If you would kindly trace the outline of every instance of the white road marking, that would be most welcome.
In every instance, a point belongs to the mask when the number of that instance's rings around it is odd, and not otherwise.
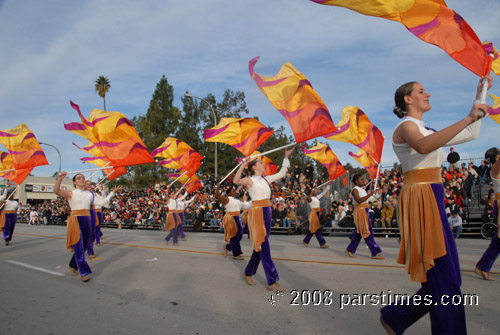
[[[43,272],[58,276],[64,276],[64,274],[63,274],[42,268],[27,264],[11,260],[6,260],[6,262],[13,264],[15,264],[26,268]]]

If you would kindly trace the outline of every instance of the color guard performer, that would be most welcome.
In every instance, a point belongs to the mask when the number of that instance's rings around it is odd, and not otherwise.
[[[415,294],[420,297],[429,296],[433,299],[430,305],[415,302],[411,299],[405,304],[397,304],[389,305],[381,309],[381,323],[388,334],[401,334],[416,321],[426,314],[430,314],[432,334],[437,335],[451,334],[456,335],[467,334],[464,306],[440,301],[444,297],[461,296],[461,278],[460,267],[453,233],[449,226],[444,206],[444,189],[441,176],[441,166],[444,157],[443,146],[460,144],[477,138],[480,128],[481,118],[489,109],[488,105],[479,103],[483,84],[481,79],[478,85],[476,99],[470,112],[465,118],[439,131],[427,128],[422,120],[424,114],[432,108],[429,102],[430,95],[419,82],[409,82],[398,88],[395,94],[395,104],[394,113],[400,118],[405,118],[395,128],[392,138],[393,148],[402,166],[405,181],[398,200],[397,216],[401,234],[401,239],[398,263],[405,264],[412,281],[420,282],[422,286]],[[492,80],[491,76],[487,76],[491,85]]]
[[[246,201],[246,194],[243,198],[243,202],[236,198],[237,192],[237,187],[231,187],[228,191],[228,196],[221,195],[220,190],[220,184],[217,184],[216,191],[216,197],[225,207],[226,212],[223,218],[223,223],[226,243],[224,246],[223,253],[226,258],[229,251],[233,252],[233,259],[238,260],[243,260],[240,242],[243,236],[243,228],[240,219],[240,213],[242,209],[248,209],[251,207],[251,203]]]
[[[10,242],[12,238],[17,220],[17,212],[19,205],[16,200],[10,199],[13,195],[12,193],[16,190],[15,189],[8,193],[8,185],[5,185],[4,191],[0,199],[0,231],[2,231],[4,240],[6,246],[10,245]]]
[[[494,190],[493,217],[497,227],[497,232],[491,241],[489,246],[475,267],[474,272],[485,280],[495,281],[495,278],[491,277],[489,273],[500,252],[500,245],[499,232],[500,232],[498,216],[500,196],[500,150],[495,147],[486,151],[485,156],[486,161],[492,166],[490,173]]]
[[[89,281],[92,272],[85,258],[85,253],[92,230],[90,213],[90,209],[93,204],[93,197],[91,193],[84,190],[85,184],[85,177],[81,174],[76,174],[73,178],[73,183],[76,190],[64,190],[60,188],[61,183],[68,172],[60,172],[54,187],[54,193],[66,199],[71,209],[71,214],[67,222],[67,247],[73,254],[69,264],[70,271],[73,276],[77,276],[79,271],[83,283]]]
[[[278,283],[279,277],[277,270],[271,257],[269,238],[269,234],[271,229],[272,215],[270,198],[271,194],[270,184],[275,181],[284,177],[290,164],[288,157],[292,154],[294,147],[285,151],[285,157],[283,161],[281,170],[276,174],[264,177],[265,165],[261,159],[255,159],[250,162],[249,157],[244,159],[237,172],[233,181],[236,185],[245,186],[247,189],[252,201],[252,206],[249,210],[248,215],[248,223],[253,250],[252,255],[243,276],[248,285],[256,285],[252,278],[255,274],[261,260],[268,284],[267,288],[271,291],[285,291]],[[242,173],[247,164],[250,177],[241,178]]]
[[[355,253],[362,237],[365,241],[365,242],[370,250],[372,259],[385,259],[381,254],[381,248],[375,241],[373,233],[373,229],[369,217],[369,209],[368,200],[373,196],[373,191],[366,192],[365,187],[366,183],[364,177],[359,174],[355,174],[352,179],[352,182],[356,185],[352,191],[354,210],[353,215],[354,217],[355,229],[351,237],[351,241],[345,252],[349,257],[355,257]]]

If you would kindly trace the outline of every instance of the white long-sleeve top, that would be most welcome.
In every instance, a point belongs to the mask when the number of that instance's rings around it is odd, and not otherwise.
[[[111,200],[114,195],[114,192],[110,192],[107,196],[103,196],[98,194],[95,194],[94,203],[96,209],[100,209],[103,207],[108,206]]]
[[[320,206],[320,199],[326,194],[329,189],[329,186],[327,186],[320,194],[311,197],[311,202],[309,202],[309,206],[311,209],[314,208],[319,208]]]
[[[181,210],[183,211],[186,207],[188,205],[192,202],[194,201],[195,197],[193,197],[189,200],[185,201],[183,200],[187,197],[188,193],[187,191],[181,198],[176,199],[177,202],[176,207],[177,210]]]
[[[169,211],[176,210],[177,206],[176,204],[176,200],[171,198],[169,198],[167,205],[167,206],[169,210]]]
[[[226,213],[227,212],[239,212],[243,209],[249,209],[251,206],[251,202],[243,202],[238,199],[234,198],[235,197],[228,196],[229,201],[225,206]]]
[[[420,154],[406,143],[397,144],[392,140],[393,149],[402,165],[403,171],[409,171],[417,168],[440,167],[444,158],[444,152],[442,148],[437,149],[430,153],[426,154]],[[477,138],[479,133],[482,121],[481,119],[466,127],[447,143],[445,146],[457,145]],[[407,117],[400,122],[396,128],[404,122],[410,121],[416,124],[421,134],[425,136],[430,135],[436,131],[426,127],[423,121],[411,117]]]
[[[253,201],[263,200],[266,199],[270,199],[271,193],[271,189],[269,185],[273,182],[282,178],[286,175],[287,170],[290,165],[290,161],[286,158],[282,162],[282,167],[279,172],[273,175],[269,176],[254,176],[250,177],[253,183],[252,187],[248,188],[248,191]]]
[[[18,202],[15,200],[9,200],[11,199],[7,200],[5,205],[3,207],[4,210],[8,210],[10,211],[17,210],[19,206]],[[0,203],[4,201],[7,197],[7,188],[5,188],[3,193],[0,197]]]
[[[87,191],[76,189],[72,191],[72,197],[68,202],[72,210],[76,210],[85,209],[90,210],[91,207],[93,202],[93,198],[94,198],[92,193]]]

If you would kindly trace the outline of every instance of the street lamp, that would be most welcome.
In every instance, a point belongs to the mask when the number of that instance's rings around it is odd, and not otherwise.
[[[216,116],[215,111],[212,106],[206,99],[197,96],[191,95],[193,94],[186,93],[185,96],[195,98],[204,101],[210,108],[213,114],[214,122],[214,126],[217,126],[217,120]],[[214,142],[215,146],[215,171],[214,176],[216,180],[217,178],[217,142]]]
[[[39,142],[39,144],[44,145],[46,145],[54,148],[57,152],[59,156],[59,174],[61,171],[61,154],[57,147],[56,147],[53,145],[47,143],[41,142]]]

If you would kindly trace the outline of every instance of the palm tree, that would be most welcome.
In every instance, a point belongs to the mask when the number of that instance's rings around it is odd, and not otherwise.
[[[109,80],[104,76],[99,76],[95,81],[95,92],[99,94],[99,96],[103,98],[104,102],[104,109],[106,112],[106,105],[105,96],[111,86]]]

